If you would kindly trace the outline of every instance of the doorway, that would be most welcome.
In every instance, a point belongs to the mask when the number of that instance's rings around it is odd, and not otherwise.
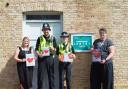
[[[55,36],[56,38],[57,43],[59,44],[60,42],[60,37],[61,33],[63,30],[62,16],[63,14],[59,12],[26,12],[24,13],[23,28],[23,32],[22,36],[25,37],[25,36],[29,37],[30,41],[30,46],[34,48],[35,50],[36,42],[39,36],[43,34],[42,31],[42,27],[43,23],[47,23],[45,22],[49,23],[51,30],[50,34]],[[37,67],[38,63],[36,60],[36,66],[34,67],[33,78],[33,85],[32,89],[37,89]]]
[[[47,23],[45,22],[49,23],[51,30],[50,34],[55,36],[57,40],[56,40],[59,45],[60,41],[60,37],[61,33],[63,30],[62,15],[62,13],[58,12],[27,12],[24,14],[23,27],[23,37],[25,36],[29,37],[30,41],[30,47],[31,45],[34,49],[36,44],[37,39],[41,34],[42,36],[42,27],[43,23]]]

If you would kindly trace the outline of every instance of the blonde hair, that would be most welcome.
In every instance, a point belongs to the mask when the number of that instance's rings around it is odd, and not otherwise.
[[[24,45],[24,41],[27,39],[29,41],[31,40],[27,37],[24,37],[22,41],[22,46],[21,44],[22,48]],[[26,47],[29,47],[29,43],[28,46]]]

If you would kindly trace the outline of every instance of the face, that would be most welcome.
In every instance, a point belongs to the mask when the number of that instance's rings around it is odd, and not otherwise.
[[[45,36],[49,36],[49,29],[45,28],[44,30],[43,28],[43,32]]]
[[[27,38],[23,40],[23,45],[24,47],[28,47],[29,45],[29,38],[28,40]]]
[[[69,39],[68,37],[61,37],[63,42],[66,43],[70,40]]]
[[[101,39],[106,39],[107,35],[108,34],[102,31],[99,32],[100,38]]]

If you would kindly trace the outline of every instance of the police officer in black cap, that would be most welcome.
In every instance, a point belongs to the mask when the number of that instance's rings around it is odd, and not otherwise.
[[[66,86],[67,88],[65,89],[71,89],[71,74],[72,64],[73,60],[72,59],[76,59],[75,58],[74,50],[69,41],[69,34],[66,32],[62,32],[60,38],[61,36],[62,42],[57,49],[57,53],[59,58],[59,74],[60,78],[58,79],[60,80],[59,83],[60,81],[59,86],[60,84],[59,89],[64,89],[64,74],[66,78]],[[64,56],[68,55],[69,56],[70,56],[71,59],[70,58],[68,61],[66,57],[66,61]]]
[[[58,67],[58,62],[56,54],[56,51],[57,45],[55,37],[49,34],[50,30],[51,31],[50,27],[48,23],[44,23],[42,28],[43,34],[44,35],[42,35],[39,37],[38,37],[36,45],[36,52],[38,56],[38,89],[58,89],[59,87],[59,83],[58,74],[59,76]]]

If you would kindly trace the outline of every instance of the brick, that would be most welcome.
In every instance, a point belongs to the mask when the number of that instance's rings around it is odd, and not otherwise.
[[[71,33],[88,32],[94,33],[96,39],[97,37],[98,39],[98,29],[102,27],[104,27],[108,29],[108,36],[113,40],[116,47],[116,53],[114,57],[114,75],[115,89],[127,89],[128,87],[128,75],[127,76],[128,70],[128,56],[127,58],[128,52],[128,43],[127,45],[128,37],[128,29],[127,31],[128,25],[127,26],[128,18],[128,1],[126,0],[57,0],[12,0],[8,1],[9,5],[10,6],[6,7],[5,6],[7,2],[3,0],[0,0],[0,59],[1,57],[0,64],[0,89],[17,89],[18,85],[18,81],[15,62],[12,58],[14,51],[15,50],[17,45],[21,45],[22,35],[22,26],[23,14],[21,13],[28,11],[44,11],[42,10],[51,11],[58,11],[63,12],[63,30]],[[89,76],[91,60],[91,56],[92,55],[84,53],[86,54],[78,54],[80,57],[80,61],[76,60],[73,64],[73,68],[72,70],[73,74],[72,83],[72,89],[89,89]],[[11,75],[6,75],[9,74]]]

